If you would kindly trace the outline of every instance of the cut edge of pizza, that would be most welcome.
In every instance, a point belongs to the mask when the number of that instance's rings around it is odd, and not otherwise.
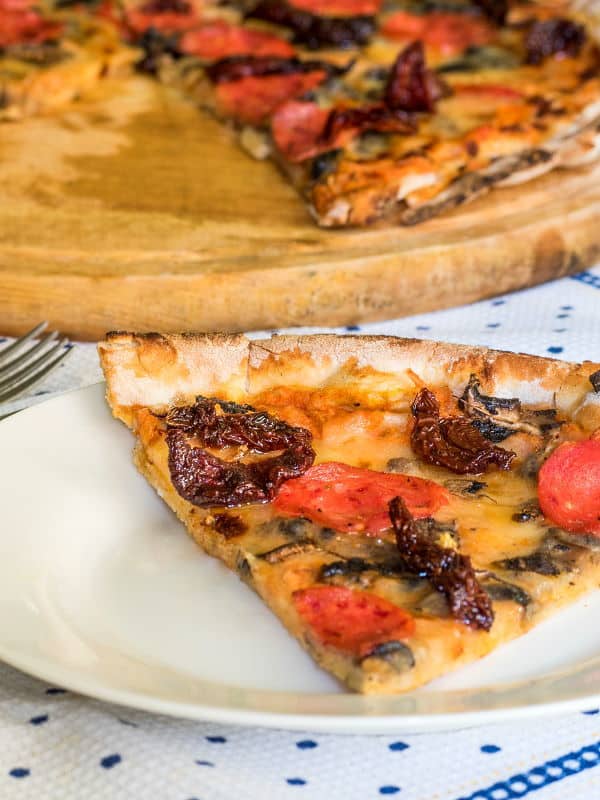
[[[134,431],[136,466],[208,554],[218,557],[257,593],[316,662],[353,690],[365,693],[395,693],[411,690],[477,659],[524,632],[600,583],[600,437],[600,364],[577,364],[481,348],[388,337],[318,335],[251,340],[241,335],[111,333],[98,345],[111,412]],[[576,475],[582,458],[589,484]]]

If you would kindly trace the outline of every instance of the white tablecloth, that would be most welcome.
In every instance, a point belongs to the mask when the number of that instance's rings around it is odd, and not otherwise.
[[[360,800],[396,796],[405,800],[510,800],[534,795],[541,800],[598,800],[600,794],[600,728],[598,708],[556,719],[514,723],[445,734],[392,737],[348,737],[246,729],[165,719],[97,702],[40,682],[0,664],[0,800],[214,800]],[[574,360],[585,359],[600,360],[600,267],[535,289],[451,310],[351,328],[354,332],[385,333],[484,345]],[[93,383],[101,378],[93,345],[77,345],[69,359],[40,390],[10,406],[0,407],[0,414],[43,400],[53,394]]]

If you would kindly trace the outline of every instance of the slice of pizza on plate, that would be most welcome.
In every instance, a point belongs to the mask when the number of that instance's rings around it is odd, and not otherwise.
[[[407,691],[481,657],[527,630],[600,583],[600,364],[580,364],[464,346],[389,337],[282,336],[252,341],[241,335],[111,333],[98,345],[111,409],[135,433],[135,464],[206,552],[217,557],[253,588],[315,660],[351,689],[369,694]]]

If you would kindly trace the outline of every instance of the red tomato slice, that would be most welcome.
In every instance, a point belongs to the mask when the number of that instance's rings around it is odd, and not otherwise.
[[[461,53],[470,46],[477,46],[487,44],[493,41],[496,35],[494,29],[484,20],[467,14],[455,13],[434,12],[423,15],[416,15],[402,11],[394,13],[386,19],[382,26],[382,33],[389,38],[408,40],[418,39],[425,44],[435,48],[445,55],[452,55]]]
[[[351,466],[336,462],[327,462],[310,468],[300,477],[289,480],[284,484],[273,502],[277,511],[286,515],[306,517],[319,524],[344,532],[363,532],[369,535],[376,535],[391,526],[388,510],[390,500],[400,495],[413,515],[418,518],[430,516],[450,500],[449,492],[443,487],[431,481],[408,475],[384,473]]]
[[[365,656],[378,644],[388,641],[409,638],[415,631],[415,621],[408,612],[384,599],[368,592],[336,586],[320,585],[294,592],[293,599],[297,611],[301,617],[310,627],[315,636],[324,644],[355,655]]]
[[[185,31],[197,25],[199,21],[198,13],[190,6],[189,11],[151,11],[145,10],[146,3],[142,3],[138,8],[129,9],[125,12],[126,24],[134,34],[142,34],[150,28],[166,33],[173,33]]]
[[[381,6],[382,0],[289,0],[290,5],[320,16],[336,16],[347,17],[363,15],[369,16],[374,15],[378,12]]]
[[[206,24],[199,28],[185,32],[179,42],[179,49],[184,53],[196,56],[207,61],[215,61],[233,56],[242,55],[286,57],[292,57],[295,52],[293,47],[285,40],[272,34],[261,31],[246,29],[220,20]]]
[[[252,76],[231,82],[218,84],[216,88],[217,104],[223,114],[249,124],[260,124],[273,114],[278,107],[288,99],[301,95],[317,86],[325,80],[326,74],[322,69],[313,72],[263,76]]]
[[[591,439],[585,441],[564,443],[557,448],[542,466],[538,478],[538,493],[540,506],[544,515],[561,527],[572,532],[582,532],[600,535],[600,439]]]
[[[8,9],[0,9],[0,47],[6,47],[19,44],[38,44],[58,37],[63,29],[62,24],[46,20],[35,10],[29,10],[24,4],[19,7],[13,6]]]
[[[523,93],[511,87],[493,84],[464,84],[462,85],[453,85],[453,92],[456,94],[462,94],[473,95],[496,98],[499,100],[520,100],[524,97]]]

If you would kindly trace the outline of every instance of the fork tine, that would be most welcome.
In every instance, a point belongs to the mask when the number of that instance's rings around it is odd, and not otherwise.
[[[3,380],[16,370],[32,360],[34,356],[45,349],[58,338],[58,332],[51,332],[43,337],[35,344],[27,350],[3,365],[0,365],[0,380]]]
[[[13,378],[7,387],[0,386],[0,403],[15,398],[32,387],[45,378],[65,360],[72,351],[72,347],[61,352],[50,361],[46,361],[45,356],[38,371],[21,378],[15,382],[16,375]],[[62,347],[62,341],[51,351],[53,352]],[[41,362],[41,358],[36,361]]]
[[[20,384],[24,380],[35,374],[47,364],[49,363],[52,358],[67,342],[67,340],[61,340],[48,350],[34,360],[25,364],[22,368],[0,381],[0,395],[11,388],[12,386]]]
[[[43,321],[21,337],[0,351],[0,363],[4,362],[8,356],[22,348],[22,346],[35,337],[40,333],[44,331],[48,324],[46,321]]]

